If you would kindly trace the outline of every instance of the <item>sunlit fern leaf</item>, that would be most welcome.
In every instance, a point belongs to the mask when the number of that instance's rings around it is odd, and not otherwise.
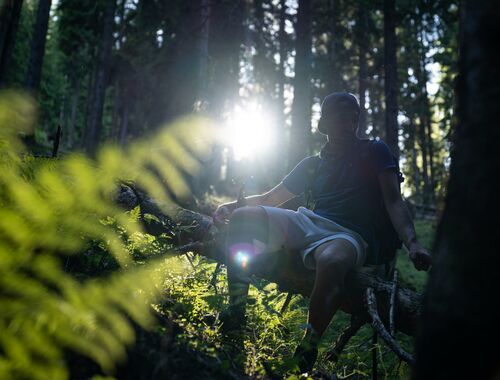
[[[145,265],[135,265],[130,249],[148,252],[154,240],[146,236],[140,223],[138,210],[124,212],[114,202],[119,184],[123,182],[134,183],[168,207],[172,194],[179,198],[189,194],[188,182],[182,173],[196,174],[204,155],[208,154],[214,134],[210,124],[200,119],[183,119],[165,128],[155,137],[139,141],[124,149],[106,145],[93,160],[81,154],[70,154],[58,160],[33,158],[25,153],[20,135],[30,133],[35,117],[36,105],[28,98],[19,93],[8,92],[0,96],[0,378],[65,379],[70,375],[64,364],[64,351],[71,350],[89,357],[101,366],[104,371],[112,371],[116,363],[125,358],[125,346],[134,341],[134,332],[130,319],[144,328],[152,324],[151,306],[168,274],[179,269],[158,259]],[[101,243],[120,265],[122,269],[99,280],[77,279],[63,270],[61,255],[81,255],[93,242]]]

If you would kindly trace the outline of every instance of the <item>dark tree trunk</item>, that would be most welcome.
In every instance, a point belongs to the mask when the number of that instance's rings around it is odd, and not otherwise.
[[[408,141],[411,151],[411,165],[413,173],[413,182],[415,187],[414,192],[417,199],[420,199],[421,192],[420,183],[420,171],[417,162],[417,158],[418,152],[416,148],[416,131],[415,133],[416,125],[410,120],[409,131],[409,136]]]
[[[328,86],[328,93],[335,92],[343,90],[341,87],[341,82],[339,70],[339,58],[338,56],[340,39],[338,35],[339,27],[339,15],[340,11],[339,6],[339,0],[331,0],[331,16],[332,21],[330,31],[332,36],[330,45],[329,58],[331,70],[329,77]]]
[[[91,96],[91,100],[87,124],[85,139],[85,147],[88,152],[95,152],[101,135],[103,110],[108,79],[111,57],[113,40],[114,18],[116,6],[116,0],[106,0],[103,21],[103,28],[101,36],[94,82],[92,87]]]
[[[46,42],[46,37],[48,29],[50,14],[51,0],[39,0],[36,19],[31,45],[31,52],[29,61],[26,81],[26,85],[29,90],[35,94],[38,90],[40,85]]]
[[[422,161],[423,187],[421,190],[422,200],[424,205],[428,205],[432,198],[432,181],[428,173],[433,173],[432,164],[433,164],[432,155],[432,141],[429,132],[431,128],[431,118],[430,107],[426,85],[428,80],[428,76],[425,70],[425,49],[423,45],[423,40],[422,25],[415,25],[415,38],[417,41],[417,47],[416,52],[418,59],[414,66],[419,89],[417,107],[419,116],[418,133],[419,144],[421,148],[422,156]],[[419,23],[423,23],[422,16],[419,12]]]
[[[243,28],[245,8],[245,2],[241,0],[212,0],[210,8],[209,51],[213,73],[208,87],[209,109],[210,114],[221,122],[225,111],[231,111],[239,98],[239,68],[244,32]],[[213,148],[211,158],[204,173],[206,183],[219,185],[221,178],[221,168],[224,164],[223,159],[223,147],[217,144]]]
[[[172,62],[168,69],[168,74],[167,78],[170,89],[175,89],[174,94],[167,99],[167,105],[161,121],[169,121],[192,112],[199,93],[199,73],[200,56],[197,50],[199,46],[204,22],[200,16],[202,9],[202,2],[198,0],[196,1],[191,1],[182,7],[182,12],[179,16],[180,20],[179,24],[177,28],[178,40],[172,44],[173,48],[171,52]]]
[[[397,77],[396,37],[395,28],[396,21],[395,16],[395,0],[384,0],[384,56],[385,78],[385,112],[386,134],[386,141],[395,156],[399,157],[398,134],[398,107],[397,98],[398,94]]]
[[[358,133],[361,138],[366,138],[367,134],[367,125],[365,105],[365,99],[367,87],[366,83],[367,59],[366,60],[367,48],[366,43],[367,41],[365,33],[367,32],[367,21],[366,4],[359,2],[358,7],[357,24],[356,37],[358,48],[358,63],[359,67],[358,76],[358,86],[359,100],[361,111],[360,116]]]
[[[75,141],[76,130],[76,126],[78,111],[78,104],[80,96],[80,78],[77,78],[75,74],[71,79],[71,90],[70,113],[70,119],[69,124],[66,128],[66,142],[67,146],[71,148]]]
[[[111,140],[116,141],[118,140],[118,138],[120,127],[120,112],[122,100],[122,95],[120,89],[120,79],[116,78],[114,81],[113,90],[113,100],[112,117],[112,121],[111,134],[110,136]]]
[[[500,266],[500,256],[498,252],[498,224],[500,184],[496,177],[500,170],[500,152],[498,145],[500,134],[498,123],[500,116],[500,52],[497,47],[500,36],[500,1],[464,1],[457,95],[457,124],[454,129],[449,183],[445,209],[438,229],[434,252],[435,261],[428,284],[423,315],[421,333],[417,340],[417,363],[414,379],[498,379],[500,375],[499,351],[500,331],[496,326],[500,317],[500,299],[498,295],[498,273]]]
[[[377,77],[374,81],[370,89],[370,99],[372,114],[371,113],[372,133],[373,135],[385,139],[386,130],[383,128],[384,124],[383,99],[383,90],[384,86],[383,81],[383,77],[379,72]]]
[[[229,110],[239,96],[239,68],[241,48],[244,35],[243,20],[245,9],[245,3],[241,0],[236,0],[229,2],[222,0],[214,0],[211,4],[211,18],[215,22],[211,23],[210,33],[209,50],[212,57],[214,70],[213,76],[210,88],[210,97],[212,101],[210,108],[215,118],[221,118],[224,111]]]
[[[287,57],[287,35],[285,30],[286,14],[286,0],[280,0],[279,21],[279,50],[280,62],[278,68],[278,100],[282,115],[284,116],[284,103],[285,77],[285,64]]]
[[[255,46],[255,53],[253,56],[253,71],[255,80],[262,89],[256,95],[260,97],[263,102],[269,101],[269,97],[270,93],[269,89],[272,78],[266,60],[267,47],[266,47],[264,39],[264,32],[265,22],[264,15],[263,0],[253,0],[253,22],[255,26],[255,33],[249,33],[250,37],[249,45]],[[251,14],[252,10],[248,9],[248,13]]]
[[[423,111],[423,115],[425,118],[425,131],[428,154],[428,161],[429,175],[428,184],[426,190],[426,197],[427,203],[434,203],[435,199],[434,156],[434,150],[432,136],[432,116],[429,99],[429,95],[427,91],[428,74],[426,68],[426,59],[425,52],[423,26],[421,26],[419,33],[419,40],[420,44],[419,53],[419,62],[421,77],[422,101]]]
[[[418,131],[418,138],[421,152],[422,160],[422,173],[423,185],[421,191],[423,204],[428,204],[429,175],[428,154],[428,145],[426,131],[426,120],[424,115],[419,115],[419,121],[417,125]]]
[[[127,138],[128,131],[129,125],[130,103],[129,99],[125,96],[122,99],[121,115],[120,119],[119,142],[121,146],[124,146],[126,142]]]
[[[199,84],[198,89],[198,100],[204,103],[207,99],[208,81],[209,71],[208,73],[209,63],[209,41],[210,31],[211,11],[210,0],[201,0],[200,5],[200,11],[199,13],[201,29],[198,42],[199,52],[199,65],[198,80]]]
[[[94,71],[90,71],[87,76],[86,82],[85,113],[84,111],[85,119],[85,124],[83,128],[82,127],[80,142],[82,148],[84,148],[87,137],[88,132],[87,127],[89,119],[89,115],[91,107],[92,100],[92,96],[93,84],[95,82],[95,78]]]
[[[288,165],[290,169],[295,165],[310,152],[311,130],[311,71],[312,49],[312,41],[311,32],[312,20],[311,16],[312,10],[312,0],[299,0],[296,30],[296,48],[295,65],[294,94],[292,110],[292,119],[290,153]]]
[[[286,124],[285,101],[285,89],[286,81],[285,70],[288,50],[287,37],[285,29],[286,17],[287,19],[286,11],[287,7],[286,0],[280,0],[279,17],[279,32],[278,37],[280,61],[278,67],[278,94],[277,99],[278,107],[277,105],[278,119],[278,138],[286,144],[287,140],[286,135]],[[284,176],[286,169],[284,160],[280,160],[280,167],[279,174]]]
[[[0,86],[3,86],[7,80],[7,74],[14,47],[23,1],[21,0],[6,0],[0,9]]]

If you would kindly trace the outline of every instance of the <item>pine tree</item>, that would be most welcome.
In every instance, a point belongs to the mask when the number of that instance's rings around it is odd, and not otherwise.
[[[39,0],[37,11],[36,21],[33,33],[31,45],[31,51],[26,80],[26,87],[31,91],[35,93],[38,91],[40,84],[44,58],[47,33],[49,24],[50,12],[52,1],[50,0]]]

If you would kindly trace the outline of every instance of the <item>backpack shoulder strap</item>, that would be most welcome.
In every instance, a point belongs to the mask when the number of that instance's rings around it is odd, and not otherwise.
[[[306,208],[313,210],[314,206],[313,185],[318,175],[322,160],[318,155],[314,157],[315,163],[308,169],[308,173],[307,180],[305,190],[305,204]]]

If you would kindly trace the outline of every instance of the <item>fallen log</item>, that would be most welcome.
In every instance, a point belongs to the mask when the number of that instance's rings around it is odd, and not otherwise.
[[[154,235],[159,234],[164,226],[163,232],[170,232],[175,225],[176,244],[180,251],[197,253],[221,263],[226,262],[218,237],[221,233],[213,223],[211,217],[173,205],[161,204],[140,191],[129,186],[122,185],[116,201],[123,207],[129,209],[139,206],[142,214],[150,214],[159,220],[160,228],[154,228],[148,231]],[[314,272],[305,268],[296,252],[287,252],[281,251],[254,257],[247,269],[247,274],[268,280],[277,284],[280,290],[294,294],[299,294],[308,297],[312,290],[314,282]],[[351,272],[346,278],[346,292],[341,307],[343,311],[370,321],[371,317],[367,312],[365,304],[365,296],[368,288],[372,288],[377,301],[377,308],[380,319],[388,327],[391,304],[391,295],[394,290],[393,283],[360,270]],[[397,289],[396,302],[392,301],[395,317],[395,329],[410,336],[415,335],[421,308],[421,295],[409,289],[401,287]]]

